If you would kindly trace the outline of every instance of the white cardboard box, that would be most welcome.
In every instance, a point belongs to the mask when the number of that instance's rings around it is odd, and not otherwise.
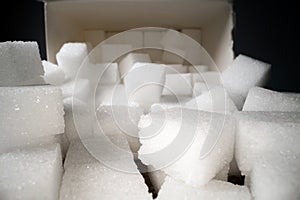
[[[233,53],[232,46],[233,44],[231,32],[233,27],[232,12],[232,6],[229,0],[146,0],[91,0],[87,1],[81,0],[45,0],[45,6],[46,34],[47,52],[48,60],[55,63],[55,55],[65,42],[78,41],[84,41],[84,34],[85,30],[103,30],[107,32],[121,31],[141,27],[156,27],[173,28],[178,30],[183,29],[201,29],[202,37],[202,44],[214,60],[220,70],[223,70],[233,59]],[[212,66],[205,61],[201,64]]]

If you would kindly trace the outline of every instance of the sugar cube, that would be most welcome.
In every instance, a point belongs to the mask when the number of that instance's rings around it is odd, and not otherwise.
[[[235,114],[238,122],[236,141],[236,150],[235,155],[238,166],[241,171],[246,177],[247,182],[250,186],[251,191],[254,197],[258,199],[296,199],[300,196],[299,189],[300,185],[299,181],[300,177],[300,158],[299,160],[300,151],[299,146],[300,136],[299,132],[300,128],[300,117],[299,113],[285,112],[243,112]]]
[[[219,86],[216,86],[208,91],[194,98],[188,102],[186,102],[185,107],[187,108],[206,111],[211,112],[216,112],[224,114],[229,114],[234,112],[238,110],[237,109],[235,105],[223,87]]]
[[[193,66],[189,66],[188,68],[188,72],[191,73],[198,73],[207,72],[208,70],[208,66],[204,65],[197,65]]]
[[[184,50],[173,48],[166,50],[163,52],[162,59],[163,62],[169,64],[183,64],[184,62],[184,60],[186,53]]]
[[[165,33],[166,32],[162,29],[155,30],[149,29],[144,31],[144,47],[149,48],[157,48],[161,49],[162,47],[162,45],[160,43]]]
[[[102,140],[98,140],[92,148],[93,152],[88,151],[84,145],[79,141],[71,143],[67,156],[65,164],[65,173],[63,177],[62,185],[60,193],[60,199],[109,199],[113,198],[120,199],[152,199],[150,195],[147,191],[147,188],[142,177],[139,173],[136,166],[133,161],[131,153],[124,157],[117,151],[117,155],[112,155],[113,152],[109,152],[107,148],[101,144]],[[126,145],[126,141],[118,136],[117,138],[109,138],[122,147],[129,149],[128,144]],[[122,166],[125,165],[130,167],[130,171],[122,171]],[[102,154],[102,160],[97,160],[97,152]],[[96,141],[93,138],[87,141]],[[86,146],[86,141],[83,141]]]
[[[139,124],[140,130],[139,135],[142,146],[139,150],[139,157],[144,164],[151,165],[156,169],[161,169],[167,174],[186,183],[196,187],[202,186],[207,183],[213,178],[227,165],[231,162],[233,155],[234,132],[235,126],[234,120],[229,116],[213,113],[202,112],[198,111],[179,108],[173,108],[160,112],[152,112],[148,115],[141,117]],[[203,148],[209,148],[204,150],[209,150],[209,154],[202,155]],[[208,142],[212,142],[212,146],[208,146]]]
[[[84,33],[85,40],[86,42],[91,44],[94,47],[98,45],[98,44],[104,40],[105,40],[105,32],[102,30],[85,30]]]
[[[159,102],[163,89],[165,82],[165,68],[162,64],[144,63],[136,63],[126,76],[125,75],[124,81],[125,89],[129,102],[135,103],[142,106],[149,106],[153,103]]]
[[[83,67],[80,72],[78,76],[79,79],[89,79],[91,88],[95,88],[99,83],[101,85],[106,84],[115,84],[119,82],[120,82],[120,78],[118,66],[118,63],[96,63],[96,64],[87,62],[89,63],[84,63]]]
[[[197,199],[214,200],[218,199],[227,200],[251,200],[252,198],[248,188],[244,186],[233,185],[233,184],[227,182],[215,180],[210,181],[207,185],[198,188],[192,187],[180,181],[174,179],[170,177],[167,177],[163,185],[161,190],[158,195],[158,200],[167,200],[171,199],[174,200],[193,199]]]
[[[88,54],[88,45],[85,43],[65,43],[56,55],[56,59],[58,64],[63,70],[65,73],[67,79],[73,79],[76,75],[81,65],[85,58],[87,58]]]
[[[193,83],[195,84],[197,82],[203,82],[209,84],[217,85],[221,85],[222,84],[221,80],[220,76],[221,77],[220,73],[215,71],[206,71],[208,72],[198,73],[193,73]]]
[[[219,180],[227,182],[228,176],[230,169],[230,164],[227,164],[214,178],[215,180]]]
[[[196,82],[195,84],[194,82],[193,91],[193,97],[196,97],[205,93],[211,90],[216,87],[222,87],[217,85],[216,85],[203,82]]]
[[[238,109],[241,110],[249,90],[255,86],[263,86],[267,80],[267,76],[271,66],[268,64],[251,58],[243,55],[240,55],[222,72],[221,77],[222,81],[225,88],[237,106]]]
[[[280,92],[273,91],[266,89],[258,87],[251,88],[248,94],[244,105],[243,108],[244,111],[273,111],[292,112],[300,112],[300,95],[292,95]]]
[[[67,137],[69,141],[70,141],[81,138],[85,138],[91,135],[93,130],[93,127],[92,114],[88,105],[85,103],[75,98],[69,97],[65,99],[64,100],[64,105],[65,117],[64,115],[65,123],[65,134]]]
[[[118,84],[116,85],[99,85],[97,88],[95,96],[96,99],[95,100],[96,106],[101,105],[128,105],[128,100],[125,91],[125,86],[122,84]]]
[[[160,102],[159,103],[155,103],[151,105],[151,112],[164,110],[175,107],[184,107],[185,103],[191,100],[193,98],[189,96],[179,96],[171,95],[167,95],[165,96],[161,96]]]
[[[172,64],[167,64],[166,66],[165,64],[166,70],[166,74],[174,74],[183,73],[187,73],[188,69],[187,66],[184,66],[180,64],[176,64],[170,65]]]
[[[164,89],[162,94],[165,95],[176,95],[174,96],[183,95],[192,96],[192,85],[191,74],[189,73],[181,73],[179,74],[166,74],[166,79]]]
[[[65,79],[65,75],[64,72],[61,67],[57,66],[57,65],[47,61],[43,60],[42,63],[44,71],[44,73],[43,77],[46,83],[53,85],[58,86],[62,85]]]
[[[13,87],[0,87],[0,120],[1,143],[13,145],[15,141],[24,141],[44,136],[48,136],[63,133],[64,131],[64,123],[63,114],[64,116],[61,90],[57,87],[44,85],[46,86],[35,86]]]
[[[62,163],[61,152],[59,144],[53,144],[40,147],[32,147],[14,151],[8,153],[0,154],[0,187],[1,199],[22,199],[26,200],[39,199],[56,200],[59,196],[59,191],[62,173]]]
[[[112,35],[108,35],[114,37],[109,37],[106,42],[109,44],[112,44],[123,45],[123,44],[132,46],[134,48],[142,48],[143,46],[143,32],[140,30],[129,30],[119,33],[115,33]]]
[[[0,61],[1,59],[0,68],[0,86],[11,86],[32,85],[36,85],[45,84],[41,77],[44,73],[41,62],[38,46],[37,42],[23,42],[20,41],[16,42],[0,42]]]
[[[122,56],[132,51],[132,46],[128,44],[112,44],[104,43],[106,44],[101,44],[101,45],[96,47],[95,50],[100,53],[98,54],[99,56],[97,62],[102,63],[110,63],[115,62]]]
[[[73,82],[73,80],[66,83],[61,86],[63,98],[66,99],[64,98],[72,97],[80,100],[84,102],[86,102],[90,99],[91,95],[90,81],[86,79],[78,79],[74,80]]]
[[[124,78],[133,66],[134,64],[138,62],[147,63],[151,63],[151,60],[149,54],[139,53],[130,53],[119,62],[119,69],[121,77],[122,78]]]
[[[143,113],[143,109],[138,107],[122,106],[115,106],[117,105],[108,106],[100,105],[97,109],[98,129],[101,129],[105,135],[117,135],[121,134],[125,136],[132,150],[132,151],[136,153],[140,146],[138,135],[138,124],[140,117]]]

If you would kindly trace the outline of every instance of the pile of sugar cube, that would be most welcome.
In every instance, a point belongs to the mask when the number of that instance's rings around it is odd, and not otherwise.
[[[271,66],[267,64],[244,55],[237,56],[231,64],[222,71],[218,71],[200,62],[196,65],[191,65],[184,59],[167,51],[151,49],[129,52],[115,60],[105,59],[91,56],[90,51],[97,52],[97,44],[115,33],[98,30],[85,31],[85,43],[77,42],[64,43],[56,55],[57,64],[41,60],[37,42],[8,42],[0,43],[0,181],[0,199],[35,199],[62,200],[87,199],[170,200],[216,199],[229,200],[280,200],[284,199],[295,200],[300,198],[300,94],[279,92],[263,88],[268,78]],[[146,44],[154,47],[159,40],[166,49],[179,39],[161,31],[146,30],[117,38],[115,43],[106,43],[101,46],[102,56],[110,57],[110,53],[129,51],[132,47]],[[194,29],[184,29],[180,31],[197,42],[201,42],[201,31]],[[182,47],[177,47],[176,52],[185,52]],[[119,148],[109,151],[110,145]]]

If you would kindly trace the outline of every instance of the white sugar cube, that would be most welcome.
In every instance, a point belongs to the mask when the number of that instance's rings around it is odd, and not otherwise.
[[[62,168],[62,164],[61,151],[58,143],[41,147],[33,147],[2,154],[0,156],[0,187],[1,199],[22,199],[26,200],[39,199],[55,200],[58,199],[61,179],[63,169]]]
[[[88,45],[85,43],[65,43],[56,55],[56,59],[58,64],[63,70],[65,73],[67,79],[73,79],[76,75],[81,65],[85,58],[87,58],[88,54]]]
[[[208,70],[208,66],[204,65],[197,65],[193,66],[189,66],[188,68],[188,72],[191,73],[198,73],[207,72]]]
[[[245,100],[249,90],[255,86],[263,86],[267,80],[267,76],[271,66],[268,64],[251,58],[243,55],[239,55],[221,74],[222,81],[225,88],[237,106],[239,110],[242,109]]]
[[[166,79],[164,88],[163,93],[163,95],[174,95],[178,96],[179,95],[183,95],[192,96],[192,81],[191,74],[189,73],[182,73],[178,74],[166,74]]]
[[[246,177],[247,182],[250,186],[251,191],[255,198],[260,199],[296,199],[300,196],[299,189],[300,185],[299,181],[300,177],[300,158],[299,160],[300,151],[299,146],[300,136],[299,132],[300,128],[300,117],[299,113],[283,112],[242,112],[235,115],[238,120],[238,122],[236,141],[236,150],[235,155],[239,169]]]
[[[69,141],[70,141],[81,138],[85,138],[91,135],[93,131],[93,127],[92,114],[87,104],[75,98],[69,97],[65,99],[64,100],[64,105],[65,117],[64,115],[65,123],[65,133]]]
[[[171,199],[174,200],[193,199],[197,199],[214,200],[218,199],[227,200],[251,200],[252,198],[248,188],[243,186],[234,185],[230,183],[221,181],[213,180],[206,185],[198,188],[192,187],[170,177],[167,177],[165,182],[163,185],[161,190],[158,195],[158,200],[167,200]]]
[[[83,67],[80,72],[78,78],[83,79],[89,79],[91,88],[95,88],[99,83],[100,85],[107,84],[115,84],[119,82],[120,80],[118,65],[117,63],[96,63],[96,64],[87,62],[89,63],[84,63]]]
[[[213,71],[207,71],[209,72],[197,73],[193,73],[193,83],[199,82],[203,82],[209,84],[217,85],[221,85],[222,84],[221,79],[221,74],[219,72]]]
[[[163,89],[165,82],[165,68],[162,64],[144,63],[136,63],[126,76],[125,75],[124,81],[125,89],[128,100],[133,103],[144,106],[149,106],[153,103],[159,102]]]
[[[211,90],[216,87],[222,87],[217,85],[216,85],[203,82],[196,82],[195,84],[194,82],[193,91],[193,97],[196,97],[205,93]]]
[[[201,30],[199,29],[182,29],[181,32],[189,37],[191,37],[191,38],[199,43],[201,43],[201,35],[202,37]]]
[[[147,63],[151,63],[151,60],[149,54],[139,53],[130,53],[119,62],[119,69],[121,77],[122,78],[124,78],[133,66],[134,64],[138,62]]]
[[[110,44],[104,43],[106,44],[102,44],[99,46],[97,46],[96,51],[99,52],[99,56],[97,61],[100,63],[109,63],[114,62],[118,59],[125,54],[130,53],[128,52],[132,51],[132,46],[128,44]]]
[[[174,74],[183,73],[187,73],[188,71],[188,70],[187,66],[184,66],[180,64],[172,64],[174,65],[168,64],[170,65],[165,65],[166,69],[166,74]]]
[[[144,33],[144,47],[151,48],[162,48],[162,44],[161,46],[160,42],[162,39],[164,35],[165,31],[161,30],[145,30]]]
[[[127,151],[128,155],[124,156],[126,154],[119,154],[119,151],[113,152],[107,150],[105,143],[101,144],[102,139],[95,142],[94,146],[90,146],[91,149],[87,149],[80,141],[73,141],[70,146],[65,163],[65,173],[63,177],[62,185],[60,193],[60,199],[111,199],[112,197],[118,199],[151,199],[150,195],[142,177],[139,173],[135,164],[127,143],[126,139],[119,136],[110,138],[115,145]],[[124,166],[128,166],[130,171],[122,171]],[[88,141],[92,142],[95,141],[95,137],[90,140],[83,141],[85,145]],[[100,156],[96,153],[101,153],[100,159],[96,156]],[[94,154],[90,155],[90,150]]]
[[[120,34],[114,33],[107,36],[114,36],[110,38],[107,41],[108,44],[114,44],[121,45],[123,44],[132,46],[134,48],[142,48],[143,46],[143,32],[138,30],[130,30],[119,33]]]
[[[60,200],[67,200],[98,199],[108,200],[113,199],[136,200],[152,200],[151,194],[148,193],[148,189],[144,182],[143,177],[139,174],[131,174],[114,170],[100,163],[95,164],[89,164],[78,166],[73,167],[67,170],[64,175],[61,189],[60,194]]]
[[[95,100],[96,106],[101,105],[128,105],[128,102],[127,97],[125,91],[125,86],[122,84],[119,84],[115,85],[102,85],[98,86],[97,91],[96,89]]]
[[[198,187],[207,183],[213,178],[227,165],[231,162],[233,155],[234,132],[235,126],[234,120],[229,116],[213,113],[202,112],[179,108],[173,108],[162,112],[153,112],[146,116],[142,117],[139,123],[140,130],[139,135],[142,146],[139,150],[139,157],[144,164],[151,165],[156,169],[162,168],[165,173],[177,179],[183,180],[186,183]]]
[[[77,79],[73,81],[70,81],[61,86],[62,92],[63,97],[64,99],[70,97],[78,99],[84,102],[86,102],[90,99],[91,93],[90,85],[90,81],[86,79]]]
[[[44,73],[41,62],[38,46],[37,42],[23,42],[4,42],[0,43],[0,86],[13,86],[30,85],[34,85],[45,84],[41,77]]]
[[[61,91],[59,88],[52,86],[27,86],[25,87],[0,87],[0,121],[1,143],[14,145],[14,141],[26,140],[28,141],[31,139],[63,133],[64,131],[64,122],[63,115],[64,115]]]
[[[140,146],[138,138],[138,124],[140,117],[143,113],[143,109],[138,107],[118,106],[112,105],[114,106],[102,106],[102,105],[97,108],[97,113],[98,125],[97,129],[101,129],[105,135],[117,135],[121,134],[125,136],[133,152],[137,152]]]
[[[245,103],[243,107],[243,111],[272,111],[293,112],[300,112],[300,95],[293,95],[280,92],[273,91],[258,87],[253,87],[249,92],[246,99]]]
[[[186,52],[185,51],[180,49],[173,48],[171,49],[165,50],[163,53],[162,58],[162,62],[169,64],[183,64],[184,62],[184,58],[186,54]]]
[[[44,71],[44,73],[43,77],[46,83],[53,85],[58,86],[62,85],[65,79],[65,75],[64,72],[61,67],[58,66],[50,62],[43,60],[42,63]]]
[[[105,40],[105,32],[102,30],[85,30],[84,33],[85,40],[86,42],[91,44],[94,47],[98,45],[98,44],[104,40]]]
[[[167,109],[177,107],[184,107],[186,102],[190,101],[193,98],[189,96],[179,96],[171,95],[167,95],[165,96],[161,96],[160,102],[159,103],[155,103],[151,105],[151,112],[158,111],[166,110]]]
[[[185,104],[185,107],[192,109],[201,110],[211,112],[215,112],[225,114],[233,113],[233,112],[237,111],[237,109],[235,105],[223,87],[219,86],[216,86],[208,91],[194,98]]]

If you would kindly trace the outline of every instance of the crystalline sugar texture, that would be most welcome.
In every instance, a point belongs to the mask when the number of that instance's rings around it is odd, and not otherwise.
[[[212,89],[206,92],[201,95],[196,97],[185,104],[185,107],[192,109],[201,110],[210,112],[214,112],[226,114],[231,113],[237,111],[237,109],[235,105],[223,87],[219,86],[217,86]]]
[[[138,107],[120,106],[99,106],[97,109],[97,114],[98,126],[97,128],[103,130],[105,135],[117,135],[122,134],[126,137],[131,148],[136,153],[139,148],[140,144],[138,138],[138,124],[140,117],[143,113],[143,109]]]
[[[165,182],[162,187],[158,195],[158,200],[170,200],[168,199],[177,200],[181,200],[185,199],[194,200],[198,199],[213,200],[219,199],[226,200],[251,200],[252,198],[248,188],[244,186],[240,186],[236,185],[226,182],[221,181],[213,180],[206,185],[198,188],[192,187],[170,177],[167,177]]]
[[[86,79],[76,79],[76,80],[68,82],[61,86],[62,92],[63,97],[64,99],[70,97],[78,99],[84,102],[90,100],[91,96],[90,81]]]
[[[155,103],[151,105],[151,112],[165,110],[170,108],[179,107],[184,107],[185,103],[191,100],[193,98],[189,96],[181,96],[169,95],[165,95],[167,96],[162,96],[160,101],[159,103]]]
[[[118,65],[117,63],[96,63],[96,64],[88,62],[85,62],[82,69],[81,70],[78,78],[83,79],[88,79],[90,82],[91,88],[95,88],[98,84],[102,85],[107,84],[115,84],[119,82],[120,80]]]
[[[63,70],[65,73],[67,79],[74,79],[79,70],[81,65],[84,60],[88,55],[88,45],[85,43],[65,43],[56,55],[56,59],[58,64]]]
[[[44,69],[44,73],[45,72],[43,77],[46,83],[53,85],[58,86],[62,85],[65,79],[65,75],[64,72],[61,67],[58,66],[50,62],[43,60],[42,63]]]
[[[128,105],[128,102],[127,97],[125,91],[125,86],[122,84],[118,84],[116,85],[99,85],[96,91],[95,99],[96,103],[96,106],[101,105]]]
[[[159,112],[153,112],[141,118],[139,124],[140,130],[139,135],[142,146],[139,151],[139,157],[143,163],[151,165],[156,169],[163,167],[162,170],[167,174],[186,183],[197,187],[206,184],[214,177],[227,165],[231,162],[233,155],[234,132],[235,126],[233,119],[229,116],[213,113],[202,112],[188,109],[173,108],[168,110]],[[203,145],[205,145],[206,150],[211,149],[210,154],[200,158]],[[211,147],[206,143],[212,140]]]
[[[91,135],[93,131],[93,127],[92,114],[88,105],[81,101],[77,99],[70,97],[65,99],[64,98],[64,103],[65,117],[64,115],[65,123],[65,133],[69,141],[70,141],[81,138],[85,138]]]
[[[249,92],[244,105],[243,107],[243,111],[272,111],[293,112],[300,112],[300,95],[296,95],[284,93],[273,91],[258,87],[253,87]]]
[[[220,76],[221,77],[220,73],[215,71],[209,71],[207,72],[197,73],[193,73],[193,83],[195,84],[197,82],[202,82],[208,84],[218,85],[222,84],[221,80]]]
[[[48,136],[63,133],[64,131],[64,122],[63,115],[64,115],[61,91],[59,88],[52,86],[27,86],[23,87],[0,87],[0,121],[1,143],[14,145],[14,142],[23,140],[26,141],[44,136]]]
[[[138,62],[147,63],[151,63],[151,60],[149,54],[139,53],[130,53],[120,61],[119,66],[119,67],[121,78],[124,78],[130,70],[134,65],[134,64]]]
[[[125,89],[128,100],[137,104],[145,106],[151,105],[153,103],[159,102],[163,89],[165,82],[165,70],[164,66],[160,64],[144,63],[136,63],[124,79]]]
[[[38,199],[57,200],[59,195],[59,191],[62,173],[62,164],[61,151],[58,143],[39,147],[33,147],[2,154],[0,156],[0,187],[1,199],[20,199],[29,200]]]
[[[267,80],[267,76],[271,66],[268,64],[251,58],[243,55],[239,55],[221,74],[222,81],[225,88],[237,106],[239,110],[242,109],[245,100],[250,89],[255,86],[263,86]]]
[[[180,96],[184,95],[191,96],[192,94],[192,89],[191,74],[187,73],[185,74],[167,74],[166,77],[165,86],[163,91],[163,95],[173,95]]]
[[[65,166],[66,171],[63,177],[62,185],[60,193],[60,199],[110,199],[114,198],[119,199],[141,200],[146,199],[152,199],[150,194],[147,192],[147,188],[142,177],[139,173],[133,161],[133,156],[129,157],[121,158],[119,154],[119,160],[109,154],[105,157],[110,160],[100,160],[100,162],[91,155],[79,141],[75,143],[71,143],[66,159]],[[124,165],[131,165],[132,169],[135,173],[129,173],[122,171],[118,171],[119,168],[114,168],[117,166]],[[120,145],[126,148],[126,139],[117,137],[112,140]],[[100,146],[97,146],[102,153],[108,153],[105,149]],[[98,152],[94,149],[91,149],[96,151],[92,153]],[[129,150],[128,144],[127,147]]]
[[[236,150],[235,155],[239,169],[245,175],[253,196],[257,199],[298,199],[300,195],[299,189],[300,185],[300,151],[299,147],[300,137],[300,113],[284,112],[242,112],[235,115],[238,120],[238,122],[236,141]]]
[[[44,73],[39,52],[38,45],[36,42],[23,42],[6,42],[0,43],[0,86],[10,86],[33,85],[39,85],[45,83],[41,77]]]
[[[219,85],[210,84],[202,82],[196,82],[195,84],[194,82],[193,91],[193,97],[196,97],[209,91],[218,86]]]

